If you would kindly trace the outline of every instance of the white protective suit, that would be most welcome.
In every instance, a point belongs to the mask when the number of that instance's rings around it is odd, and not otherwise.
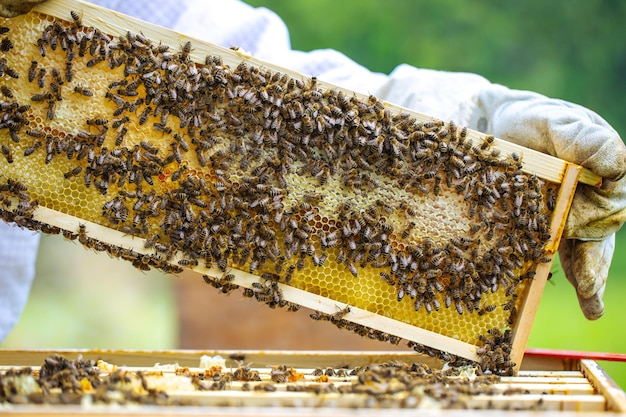
[[[587,319],[597,319],[603,312],[602,296],[614,247],[614,234],[626,219],[626,149],[618,134],[598,115],[582,107],[529,92],[511,90],[491,83],[479,75],[418,69],[402,64],[389,75],[373,73],[334,50],[319,50],[305,53],[291,50],[287,28],[278,16],[264,8],[255,9],[243,3],[231,0],[210,1],[204,0],[94,0],[93,3],[227,47],[238,46],[256,57],[344,87],[383,98],[388,101],[449,121],[481,131],[583,165],[605,178],[605,184],[600,190],[581,185],[576,195],[559,253],[567,277],[577,290],[580,305]],[[38,235],[0,224],[0,287],[0,342],[18,319],[26,300],[34,272],[33,267]],[[0,14],[4,4],[41,0],[0,0]]]

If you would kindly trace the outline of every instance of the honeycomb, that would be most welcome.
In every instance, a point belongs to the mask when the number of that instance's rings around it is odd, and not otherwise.
[[[243,57],[238,65],[227,65],[219,55],[208,55],[202,63],[191,60],[192,43],[188,42],[176,49],[138,33],[109,34],[83,23],[79,12],[68,12],[64,19],[36,12],[3,21],[0,65],[2,90],[0,136],[3,156],[0,161],[3,219],[28,227],[65,236],[132,262],[140,269],[156,267],[175,273],[185,268],[219,271],[204,279],[226,293],[236,287],[239,270],[258,277],[243,293],[273,307],[298,308],[284,297],[281,288],[292,287],[348,305],[334,313],[317,312],[311,316],[366,335],[397,343],[401,335],[353,324],[348,312],[353,307],[474,345],[480,345],[482,334],[513,325],[536,264],[550,261],[544,247],[550,235],[550,220],[560,186],[525,171],[519,154],[502,155],[491,136],[478,137],[452,122],[418,120],[409,113],[395,110],[374,96],[364,98],[321,86],[315,77],[299,78],[252,64]],[[141,250],[109,245],[104,238],[89,233],[87,221],[145,241]],[[76,225],[64,230],[44,225],[32,216],[40,206],[78,218]]]

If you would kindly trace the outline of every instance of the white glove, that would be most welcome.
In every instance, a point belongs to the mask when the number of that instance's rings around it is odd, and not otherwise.
[[[7,224],[0,220],[0,342],[6,337],[19,318],[26,303],[35,271],[35,263],[39,238],[39,234],[28,230],[21,229],[16,226]]]
[[[472,74],[456,73],[417,69],[404,65],[397,68],[377,93],[389,101],[445,120],[449,120],[518,144],[585,166],[604,178],[601,189],[579,184],[568,218],[559,251],[562,266],[568,279],[576,289],[581,308],[587,319],[598,319],[604,312],[602,298],[615,243],[615,233],[626,220],[626,147],[614,129],[594,112],[577,105],[529,92],[512,90],[505,87],[489,83],[486,79]]]

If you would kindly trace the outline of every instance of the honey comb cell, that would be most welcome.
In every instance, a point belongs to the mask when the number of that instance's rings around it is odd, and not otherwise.
[[[82,9],[75,20],[68,10],[59,18],[37,11],[5,21],[12,47],[2,55],[1,149],[3,218],[34,229],[42,226],[36,214],[45,208],[73,220],[50,228],[95,249],[129,260],[140,269],[158,267],[174,273],[188,267],[206,275],[206,281],[226,293],[242,285],[246,294],[273,307],[298,308],[292,289],[337,302],[335,311],[320,307],[320,317],[330,318],[350,306],[344,317],[329,321],[369,337],[395,342],[406,336],[397,330],[353,324],[368,314],[389,319],[476,347],[488,331],[513,326],[537,264],[550,263],[551,253],[546,250],[559,184],[529,171],[520,152],[502,152],[493,139],[448,122],[421,117],[377,99],[330,87],[316,79],[270,69],[237,51],[216,48],[214,53],[199,58],[191,42],[176,46],[138,31],[100,29],[87,23],[88,9]],[[119,244],[106,239],[112,228]]]

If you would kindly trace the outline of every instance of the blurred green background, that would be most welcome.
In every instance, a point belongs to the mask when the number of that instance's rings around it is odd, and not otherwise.
[[[479,73],[492,81],[514,88],[531,90],[581,104],[599,113],[624,136],[626,129],[624,98],[626,91],[626,47],[623,24],[626,19],[626,1],[573,0],[508,2],[460,2],[449,0],[334,1],[324,0],[309,2],[248,0],[249,4],[271,8],[284,19],[291,33],[293,49],[305,50],[328,48],[337,49],[370,69],[387,73],[402,62],[425,68]],[[172,280],[178,279],[158,272],[140,273],[131,266],[85,250],[58,237],[44,235],[38,261],[38,272],[27,307],[17,326],[0,347],[33,348],[101,348],[164,349],[177,347],[177,327]],[[622,256],[626,248],[626,231],[618,233],[616,251],[605,296],[606,314],[597,322],[588,322],[579,311],[575,294],[557,263],[553,268],[553,278],[546,288],[529,343],[530,347],[616,352],[626,353],[626,338],[623,332],[623,312],[619,307],[626,297],[626,257]],[[620,385],[626,388],[626,363],[600,363]]]

